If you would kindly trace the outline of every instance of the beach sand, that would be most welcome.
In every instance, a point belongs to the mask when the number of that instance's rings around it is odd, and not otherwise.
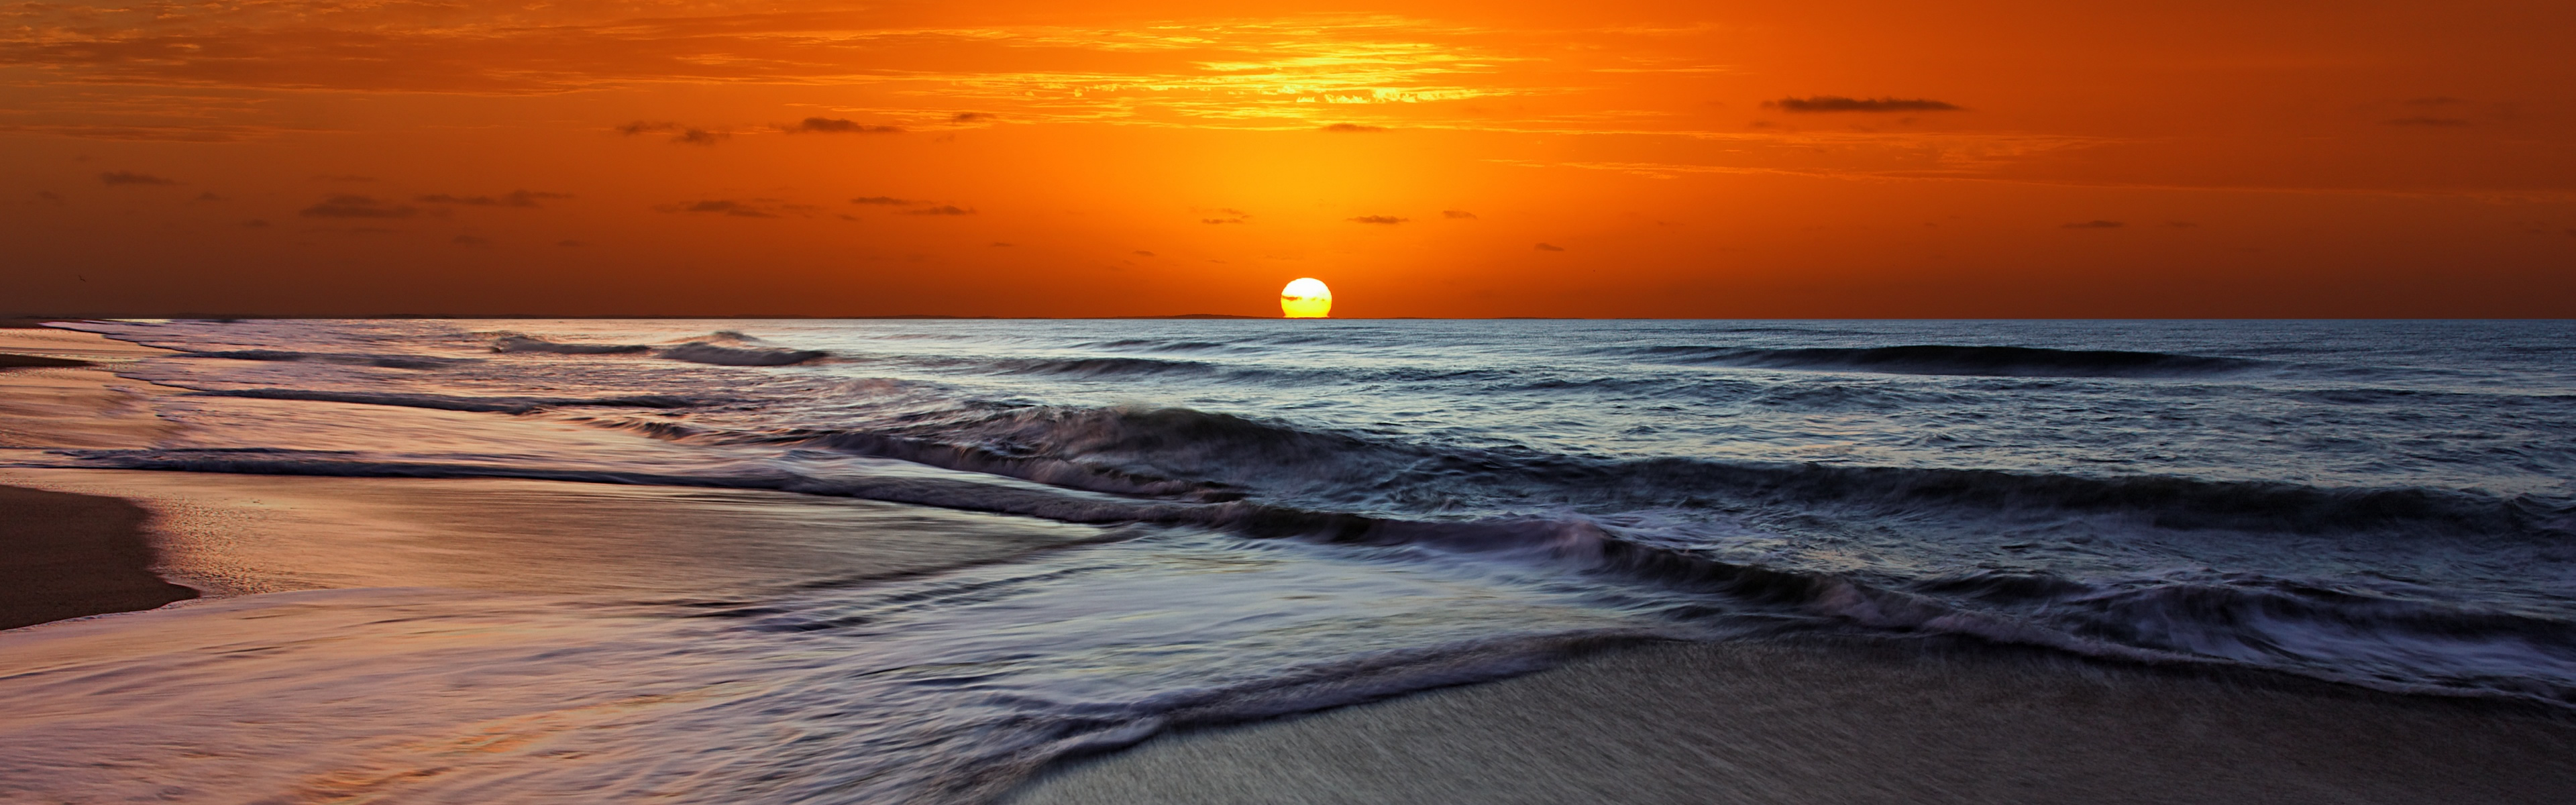
[[[757,490],[698,489],[502,479],[351,478],[96,470],[0,470],[0,483],[125,498],[152,510],[164,576],[217,595],[354,587],[424,587],[540,593],[605,594],[649,599],[723,597],[922,573],[1114,537],[1112,530],[1020,517]]]
[[[173,601],[197,597],[197,591],[167,582],[153,573],[154,555],[143,528],[147,512],[131,503],[115,498],[0,487],[0,630],[80,616],[154,608]]]
[[[1495,803],[2323,803],[2576,802],[2576,723],[2535,706],[2396,695],[2266,673],[2159,669],[1987,646],[1935,650],[1876,643],[1665,644],[1601,656],[1533,675],[1264,724],[1168,735],[1124,752],[1072,764],[1015,792],[1013,805],[1458,802]]]

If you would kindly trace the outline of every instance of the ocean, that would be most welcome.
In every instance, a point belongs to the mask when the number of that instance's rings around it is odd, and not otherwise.
[[[9,466],[371,478],[527,479],[700,490],[758,490],[935,507],[1094,534],[1050,549],[926,573],[655,597],[365,588],[248,594],[97,622],[104,632],[172,642],[0,692],[0,703],[88,695],[132,685],[188,685],[189,700],[0,735],[0,744],[71,776],[80,753],[176,720],[288,758],[292,746],[368,745],[464,700],[493,721],[548,719],[547,752],[485,751],[403,784],[421,801],[660,797],[680,801],[979,801],[1059,759],[1115,749],[1179,728],[1250,721],[1526,673],[1606,644],[1831,636],[1999,644],[2158,664],[2244,666],[2399,692],[2576,705],[2576,325],[2569,322],[1228,320],[263,320],[89,322],[76,328],[177,351],[116,372],[185,392],[154,403],[177,430],[152,448],[5,451]],[[387,623],[435,626],[444,655],[388,634]],[[285,648],[217,661],[211,647],[254,638]],[[273,784],[229,771],[196,784],[245,793]],[[192,763],[174,754],[135,759],[167,778]],[[906,535],[936,543],[946,521],[923,518]],[[872,531],[824,529],[801,538],[865,541]]]

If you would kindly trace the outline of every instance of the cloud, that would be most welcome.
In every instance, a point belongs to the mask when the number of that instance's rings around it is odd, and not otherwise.
[[[568,199],[574,197],[569,194],[520,190],[515,190],[500,197],[486,196],[461,197],[445,194],[439,194],[416,196],[415,201],[421,203],[475,206],[493,206],[531,208],[542,206],[537,201],[545,199]]]
[[[1815,96],[1806,98],[1786,98],[1762,103],[1763,107],[1798,113],[1821,112],[1867,112],[1871,113],[1937,111],[1955,111],[1963,108],[1947,102],[1925,99],[1876,98],[1854,98],[1839,96]]]
[[[271,225],[263,219],[252,219],[247,221],[243,222],[242,226],[249,228],[264,228]]]
[[[1133,255],[1150,258],[1158,256],[1153,251],[1137,250],[1132,252]]]
[[[1336,123],[1321,127],[1321,131],[1333,133],[1382,133],[1389,130],[1385,127],[1346,123]]]
[[[729,133],[713,132],[668,121],[638,121],[616,127],[621,134],[632,136],[648,133],[676,132],[669,142],[680,144],[712,146],[729,137]]]
[[[2462,127],[2470,125],[2469,121],[2463,119],[2426,116],[2415,116],[2388,120],[2384,122],[2389,125],[2408,126],[2441,127]]]
[[[2062,228],[2077,229],[2101,229],[2118,228],[2124,226],[2123,222],[2096,219],[2091,221],[2062,224]]]
[[[1245,222],[1238,218],[1204,218],[1199,221],[1204,224],[1216,225],[1229,224],[1242,224]]]
[[[460,234],[451,239],[451,243],[456,245],[473,247],[490,245],[491,241],[484,238],[464,234]]]
[[[865,205],[911,205],[919,202],[888,196],[871,196],[850,199],[850,203]]]
[[[996,115],[978,112],[959,112],[952,116],[952,121],[961,123],[987,121],[997,119]]]
[[[1442,214],[1445,218],[1452,219],[1477,219],[1478,216],[1468,211],[1454,210],[1443,210]]]
[[[101,182],[108,185],[175,185],[180,183],[174,180],[152,175],[126,171],[112,171],[99,174]]]
[[[1551,252],[1562,252],[1567,250],[1562,247],[1556,246],[1548,243],[1541,242],[1534,245],[1533,250]]]
[[[728,200],[703,200],[699,201],[657,206],[655,209],[662,212],[685,213],[715,213],[737,217],[774,218],[781,217],[775,213],[765,210],[755,204]]]
[[[204,202],[220,202],[227,199],[210,191],[202,192],[193,200]]]
[[[1399,217],[1379,215],[1369,215],[1346,219],[1352,222],[1367,224],[1390,225],[1399,224],[1409,221],[1409,219]]]
[[[957,216],[975,214],[976,210],[969,208],[961,208],[951,205],[942,205],[903,211],[903,214],[918,215]]]
[[[64,205],[65,201],[64,197],[57,193],[50,191],[39,191],[35,194],[39,199],[48,201],[58,206]]]
[[[890,126],[860,124],[851,120],[816,117],[808,117],[795,126],[786,129],[791,133],[902,133],[902,129]]]
[[[393,205],[369,196],[349,194],[335,194],[299,212],[300,216],[327,218],[406,218],[418,214],[419,209],[406,205]]]

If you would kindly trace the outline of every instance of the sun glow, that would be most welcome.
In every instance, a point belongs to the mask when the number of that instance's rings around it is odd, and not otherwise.
[[[1289,283],[1281,292],[1280,303],[1284,318],[1320,318],[1327,317],[1333,304],[1330,289],[1321,281],[1311,278],[1299,278]]]

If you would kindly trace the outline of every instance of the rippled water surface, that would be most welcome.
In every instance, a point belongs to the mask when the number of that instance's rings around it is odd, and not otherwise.
[[[182,352],[118,371],[191,392],[162,403],[182,430],[155,448],[16,455],[21,465],[353,476],[497,477],[778,490],[955,508],[1108,528],[1103,543],[919,578],[737,602],[724,619],[640,604],[356,591],[261,596],[78,626],[98,632],[168,630],[270,643],[347,629],[348,612],[378,606],[591,635],[579,661],[518,644],[488,646],[487,663],[525,670],[529,700],[673,696],[581,732],[587,764],[502,753],[487,770],[406,785],[426,800],[607,790],[712,801],[756,793],[786,801],[977,798],[1061,753],[1130,742],[1173,724],[1258,717],[1535,668],[1571,645],[1647,636],[1712,639],[1787,631],[1966,634],[2109,656],[2254,665],[2387,688],[2576,703],[2576,324],[2542,322],[568,321],[99,322],[82,328]],[[267,656],[281,675],[313,663],[377,664],[397,691],[445,685],[414,644],[369,631],[328,651]],[[176,673],[191,649],[72,652],[99,673]],[[108,741],[123,720],[63,716]],[[717,763],[754,747],[794,762]],[[185,717],[223,723],[219,696]],[[235,619],[279,607],[259,630]]]

